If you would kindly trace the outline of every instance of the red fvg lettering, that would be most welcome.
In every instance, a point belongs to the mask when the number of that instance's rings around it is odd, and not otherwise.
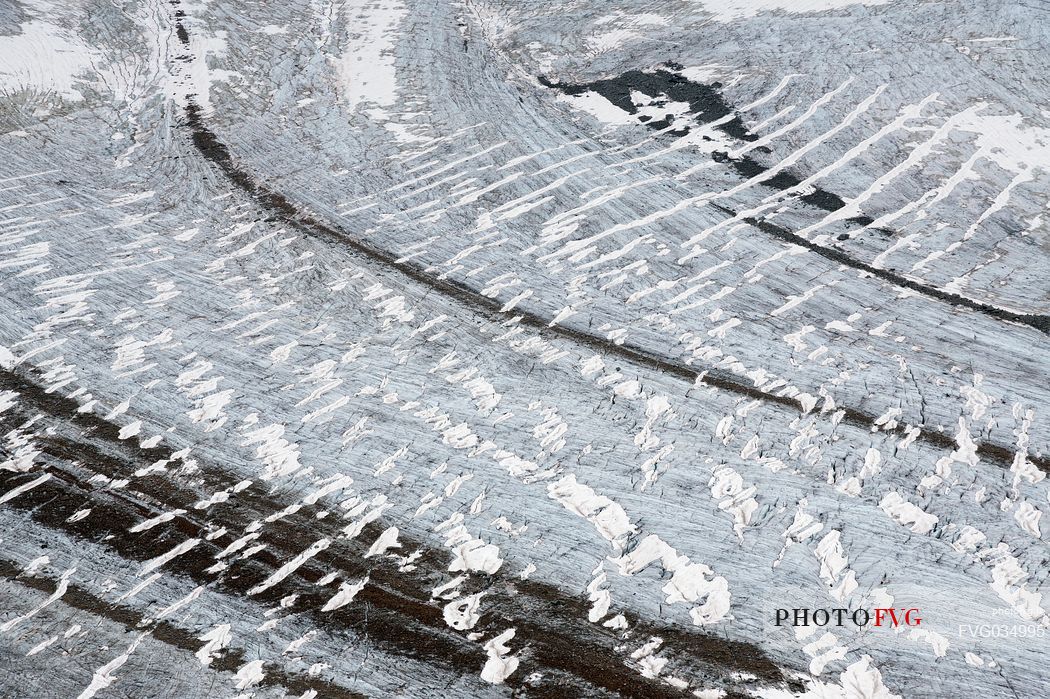
[[[912,626],[921,626],[921,617],[912,618],[912,614],[920,611],[916,608],[902,609],[898,610],[894,608],[876,608],[874,616],[875,619],[874,626],[881,627],[886,615],[888,614],[892,627],[897,627],[901,625]],[[897,611],[902,612],[902,616],[898,619]]]

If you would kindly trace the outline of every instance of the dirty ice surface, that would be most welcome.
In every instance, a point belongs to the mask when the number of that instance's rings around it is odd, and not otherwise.
[[[582,696],[863,698],[1044,695],[1047,612],[1050,322],[1050,124],[1043,10],[1003,0],[951,7],[915,0],[676,0],[667,4],[309,0],[265,3],[139,0],[122,5],[17,0],[0,9],[0,554],[3,696]],[[777,609],[918,610],[919,626],[777,626]]]

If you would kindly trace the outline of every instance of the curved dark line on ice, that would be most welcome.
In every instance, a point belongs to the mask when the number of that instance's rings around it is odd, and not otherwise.
[[[1026,325],[1036,329],[1045,334],[1050,334],[1050,316],[1019,313],[945,291],[912,279],[893,271],[871,265],[857,259],[842,251],[815,243],[783,227],[755,217],[745,217],[741,220],[764,233],[780,240],[803,247],[819,256],[864,272],[891,284],[952,305],[967,308],[1003,321]],[[716,204],[711,204],[715,208],[733,218],[738,213],[729,208]]]
[[[505,322],[500,303],[481,294],[466,284],[436,277],[410,262],[401,262],[391,253],[351,237],[301,211],[283,195],[268,188],[235,163],[228,149],[205,123],[201,109],[191,98],[185,108],[193,144],[203,156],[217,166],[229,180],[284,223],[309,234],[330,238],[381,265],[396,270],[410,279],[498,322]],[[733,374],[715,369],[698,371],[693,367],[627,344],[617,344],[583,331],[553,324],[548,320],[527,311],[517,311],[510,318],[545,335],[554,336],[599,352],[618,356],[639,365],[695,383],[701,383],[753,399],[807,412],[801,402],[789,397],[768,393],[738,381]],[[748,217],[747,223],[774,237],[806,248],[826,258],[866,272],[895,285],[1007,321],[1023,323],[1050,335],[1050,317],[1014,313],[933,288],[859,261],[842,252],[820,246],[774,224]],[[1001,445],[981,442],[977,448],[978,455],[1006,467],[1012,466],[1015,452]],[[844,408],[844,422],[866,430],[877,427],[873,416],[852,408]],[[916,440],[942,449],[955,447],[954,439],[944,434],[921,429]],[[179,0],[168,0],[175,9],[174,25],[180,41],[188,50],[190,44]],[[1027,459],[1041,470],[1050,473],[1050,458],[1028,455]],[[888,432],[905,435],[905,428],[899,425]],[[732,216],[737,213],[716,204],[716,208]]]
[[[540,84],[568,95],[578,95],[594,92],[628,114],[637,114],[638,110],[631,96],[636,90],[651,96],[662,95],[674,101],[688,103],[691,111],[701,122],[710,124],[730,137],[745,142],[755,141],[758,137],[747,130],[738,113],[722,96],[720,83],[706,84],[694,82],[677,73],[662,67],[650,72],[633,69],[615,77],[577,84],[554,82],[543,76],[538,77]],[[770,236],[802,247],[829,260],[863,271],[887,282],[942,302],[970,309],[1003,321],[1027,325],[1050,335],[1050,316],[1016,312],[942,290],[894,271],[872,266],[838,249],[816,244],[782,227],[758,218],[748,217],[740,219]],[[736,158],[716,150],[711,156],[715,162],[727,164],[747,179],[757,179],[770,169],[748,156]],[[799,197],[801,203],[830,212],[837,211],[846,206],[846,201],[836,194],[821,188]],[[803,181],[787,169],[757,183],[762,186],[782,191],[798,186]],[[649,128],[674,136],[689,134],[690,127],[684,125],[669,132],[673,124],[670,116],[660,121],[639,121]],[[860,216],[848,220],[866,227],[874,221],[867,216]],[[718,204],[711,205],[736,220],[738,213]],[[676,71],[684,67],[675,63],[662,64]]]
[[[122,626],[128,633],[149,633],[150,637],[182,652],[193,654],[200,650],[202,643],[197,635],[167,621],[153,619],[143,612],[131,607],[97,597],[83,586],[67,582],[66,592],[60,598],[61,604]],[[335,699],[367,699],[366,696],[322,679],[287,671],[274,662],[267,662],[260,686],[265,687],[281,686],[290,694],[302,694],[309,690],[324,691],[323,697]],[[36,572],[25,576],[23,567],[0,557],[0,577],[16,583],[24,588],[50,595],[59,587],[59,581]],[[249,660],[249,654],[240,648],[227,647],[210,663],[210,669],[221,672],[234,673]]]
[[[256,181],[253,175],[236,164],[226,146],[206,124],[199,106],[190,101],[185,110],[194,146],[236,186],[246,193],[278,220],[308,234],[331,239],[382,266],[395,270],[409,279],[483,315],[494,322],[514,320],[542,335],[555,337],[605,354],[618,356],[635,364],[694,383],[701,383],[749,398],[807,412],[801,402],[793,398],[767,392],[741,382],[731,373],[718,370],[698,370],[693,366],[654,354],[639,347],[616,343],[584,331],[558,325],[536,314],[516,309],[512,314],[501,312],[502,305],[461,282],[435,277],[416,264],[400,261],[391,253],[354,238],[301,211],[285,196]],[[1015,452],[997,444],[981,443],[977,449],[978,455],[1006,467],[1012,464]],[[844,408],[844,422],[866,430],[876,427],[875,417],[852,408]],[[942,449],[955,447],[955,440],[944,434],[921,429],[918,440]],[[793,243],[792,234],[768,223],[753,221],[755,225]],[[1030,456],[1029,460],[1042,470],[1050,472],[1050,459]],[[901,435],[906,434],[903,425],[888,431]],[[818,247],[799,237],[800,244]]]
[[[294,593],[300,597],[300,611],[331,634],[364,634],[378,649],[471,676],[483,662],[481,647],[449,628],[429,590],[447,567],[448,553],[402,531],[398,537],[406,549],[421,553],[416,571],[395,571],[365,560],[366,540],[375,539],[386,526],[380,519],[369,523],[355,539],[342,538],[342,523],[319,522],[307,511],[297,511],[269,523],[265,549],[225,570],[211,570],[219,554],[252,524],[297,502],[270,491],[268,486],[252,483],[238,492],[236,499],[214,505],[204,519],[194,505],[210,493],[232,489],[241,480],[199,456],[192,486],[153,473],[121,489],[97,491],[90,484],[89,473],[115,479],[159,460],[178,460],[171,446],[145,447],[120,438],[118,427],[95,413],[82,413],[76,400],[46,391],[29,377],[0,368],[0,388],[17,392],[19,404],[0,415],[0,432],[44,413],[54,419],[46,433],[33,438],[49,480],[3,505],[21,511],[46,529],[101,544],[127,561],[144,562],[169,551],[175,543],[195,538],[204,540],[199,546],[169,562],[166,569],[222,594],[252,597],[251,589],[323,535],[333,540],[332,548],[303,565],[255,599],[266,605]],[[608,650],[618,642],[616,632],[585,621],[589,604],[553,585],[511,577],[499,572],[474,579],[476,589],[485,591],[492,605],[473,628],[486,634],[514,625],[519,640],[530,648],[522,669],[508,684],[520,688],[533,667],[540,668],[570,697],[605,691],[627,697],[681,697],[683,692],[637,673]],[[747,672],[767,684],[792,683],[759,647],[690,628],[683,629],[644,619],[625,609],[623,613],[637,633],[669,640],[677,659],[690,658],[692,670],[719,675],[729,684],[732,672]],[[351,604],[329,612],[319,611],[337,582],[367,576],[370,580]],[[129,536],[127,532],[142,521],[173,510],[183,513],[150,529],[148,536]],[[0,471],[0,494],[7,493],[36,474]],[[69,517],[90,501],[91,518],[71,521]],[[341,697],[354,692],[334,685],[324,696]],[[236,670],[244,661],[229,660],[212,668]],[[206,539],[212,525],[230,529],[216,538]],[[319,587],[318,581],[327,573],[338,572],[337,580]]]

